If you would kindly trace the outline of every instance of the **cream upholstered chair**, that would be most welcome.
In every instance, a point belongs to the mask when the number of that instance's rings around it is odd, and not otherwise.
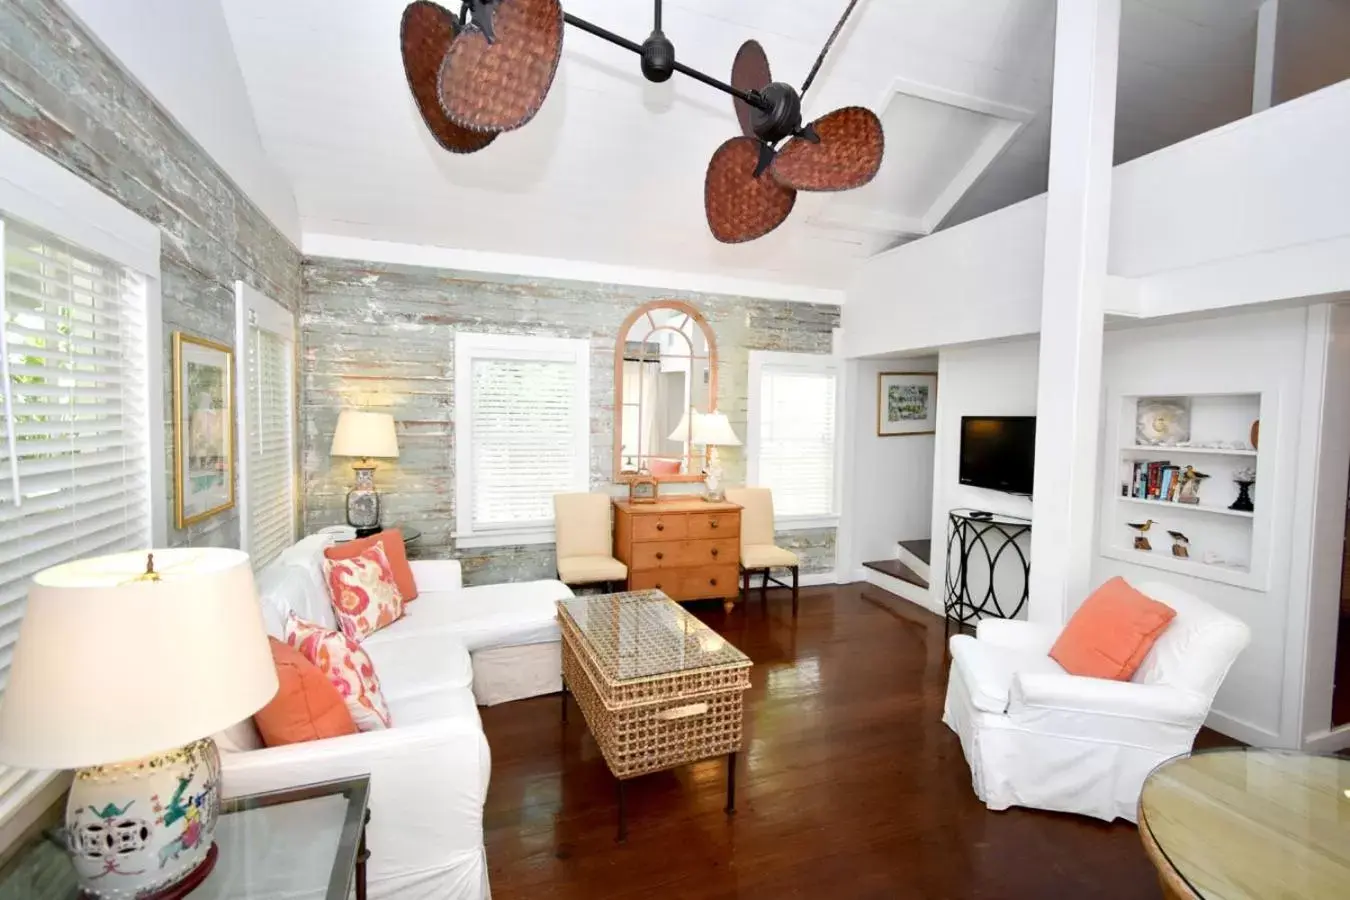
[[[794,617],[798,610],[799,580],[799,559],[794,553],[776,546],[772,494],[768,488],[726,488],[726,499],[742,507],[741,528],[740,568],[742,575],[742,597],[748,600],[752,574],[761,573],[761,597],[766,598],[769,581],[779,586],[791,589]],[[791,585],[770,577],[770,571],[773,567],[790,569],[792,579]]]
[[[611,500],[605,493],[572,493],[554,495],[556,543],[556,565],[559,580],[570,586],[602,583],[607,590],[623,585],[627,578],[627,567],[612,556]]]

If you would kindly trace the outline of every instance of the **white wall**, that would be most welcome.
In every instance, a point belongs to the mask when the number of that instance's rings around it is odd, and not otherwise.
[[[289,183],[265,153],[220,0],[62,0],[100,41],[214,159],[273,223],[298,247],[300,240],[299,212]]]
[[[1303,625],[1307,610],[1306,559],[1300,570],[1291,565],[1294,548],[1307,540],[1297,537],[1312,512],[1300,497],[1300,478],[1307,473],[1306,455],[1316,451],[1316,428],[1310,441],[1302,426],[1305,413],[1321,393],[1319,370],[1315,379],[1304,378],[1308,343],[1318,339],[1325,306],[1243,314],[1121,330],[1107,334],[1103,367],[1105,395],[1263,391],[1275,408],[1262,410],[1261,444],[1263,452],[1256,498],[1259,518],[1264,512],[1273,540],[1254,542],[1265,551],[1265,586],[1249,588],[1196,578],[1103,556],[1099,539],[1093,565],[1094,584],[1119,574],[1134,583],[1160,581],[1178,585],[1244,620],[1252,629],[1252,643],[1239,657],[1217,697],[1208,724],[1233,737],[1267,746],[1298,746],[1300,740],[1297,695],[1303,671]],[[1104,440],[1098,478],[1119,481],[1119,457],[1114,440]],[[1118,509],[1105,503],[1099,510],[1099,528],[1114,527]],[[1206,483],[1204,491],[1233,492],[1232,484]],[[1265,452],[1274,441],[1273,466],[1267,466]]]
[[[1036,414],[1038,359],[1039,342],[1034,338],[943,350],[939,354],[937,431],[934,450],[933,494],[930,529],[934,542],[928,607],[941,612],[947,565],[945,550],[949,510],[956,508],[971,508],[1031,518],[1031,499],[958,483],[961,417],[966,416],[1011,416]]]
[[[935,435],[877,436],[878,377],[881,372],[937,372],[937,357],[918,357],[905,359],[863,360],[849,364],[856,367],[851,398],[849,465],[854,474],[847,497],[846,513],[853,531],[846,571],[855,573],[863,562],[896,557],[896,541],[924,539],[930,537]],[[938,400],[940,405],[944,387],[939,379]]]
[[[1131,313],[1152,317],[1350,291],[1350,167],[1345,166],[1345,147],[1350,145],[1350,84],[1348,80],[1117,167],[1114,171],[1111,241],[1108,271],[1114,278],[1108,311],[1132,297]],[[873,257],[850,286],[843,312],[845,357],[934,349],[948,345],[1038,332],[1046,198],[1042,196]]]

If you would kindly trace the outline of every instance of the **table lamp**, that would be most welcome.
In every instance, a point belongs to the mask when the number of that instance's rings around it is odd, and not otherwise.
[[[718,411],[705,414],[694,413],[691,440],[693,444],[707,447],[709,456],[705,481],[707,488],[706,499],[710,501],[723,501],[725,497],[721,482],[723,473],[718,448],[724,446],[740,446],[741,442],[734,432],[726,415]]]
[[[123,553],[64,564],[39,572],[31,586],[8,681],[0,702],[0,762],[29,769],[77,769],[65,809],[67,849],[87,897],[147,900],[182,896],[207,877],[218,854],[213,837],[219,810],[220,760],[212,735],[247,718],[271,700],[279,687],[247,553],[215,548]]]
[[[380,497],[374,486],[375,465],[371,463],[371,457],[398,458],[399,450],[392,414],[348,409],[340,413],[330,452],[333,457],[357,457],[361,460],[352,466],[356,474],[355,484],[347,494],[346,507],[348,524],[355,528],[357,538],[364,537],[380,532]]]

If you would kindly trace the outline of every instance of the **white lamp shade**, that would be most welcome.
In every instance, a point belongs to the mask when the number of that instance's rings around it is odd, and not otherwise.
[[[371,457],[398,458],[399,452],[393,416],[388,413],[371,412],[358,410],[343,410],[339,417],[330,452],[330,456],[349,457]]]
[[[33,769],[75,768],[137,759],[206,737],[246,719],[272,699],[279,686],[247,553],[212,548],[151,550],[160,581],[135,580],[146,570],[146,551],[125,553],[63,564],[38,573],[30,590],[9,679],[0,702],[0,762]]]
[[[690,431],[690,410],[686,408],[680,422],[668,437],[669,440],[684,443],[689,439]]]
[[[692,444],[705,446],[741,446],[741,441],[734,432],[726,415],[718,412],[704,414],[694,413]]]

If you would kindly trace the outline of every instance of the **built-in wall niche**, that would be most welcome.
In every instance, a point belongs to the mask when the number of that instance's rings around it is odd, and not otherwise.
[[[1238,586],[1263,587],[1268,541],[1268,504],[1259,488],[1263,473],[1273,472],[1273,415],[1263,434],[1259,424],[1270,406],[1261,392],[1153,395],[1117,394],[1111,401],[1101,535],[1103,556]],[[1244,503],[1239,482],[1249,482]],[[1153,521],[1144,532],[1133,526]]]

